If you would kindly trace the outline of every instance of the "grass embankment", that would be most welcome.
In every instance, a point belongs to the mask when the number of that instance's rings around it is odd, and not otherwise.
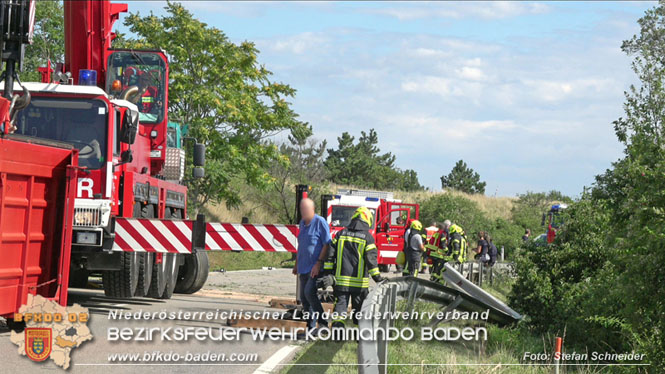
[[[487,340],[446,342],[442,341],[422,341],[418,336],[421,327],[427,325],[429,321],[421,319],[412,321],[397,320],[395,324],[397,328],[409,326],[417,333],[416,337],[410,341],[398,340],[389,343],[389,364],[395,365],[388,368],[389,374],[437,373],[464,374],[462,373],[550,374],[554,369],[550,366],[518,366],[525,352],[551,352],[553,337],[541,337],[530,332],[520,325],[512,327],[500,328],[494,325],[469,321],[459,321],[439,327],[448,327],[454,325],[460,328],[485,326],[487,330]],[[320,374],[357,373],[357,354],[358,344],[354,342],[317,341],[309,344],[298,353],[291,366],[283,367],[281,374],[305,374],[316,373]],[[497,278],[492,286],[482,287],[504,301],[510,286],[511,279]],[[417,312],[438,311],[439,307],[431,303],[419,302],[414,305]],[[568,367],[566,373],[593,373],[592,369],[585,367]],[[398,305],[398,310],[404,310],[407,304],[402,300]]]

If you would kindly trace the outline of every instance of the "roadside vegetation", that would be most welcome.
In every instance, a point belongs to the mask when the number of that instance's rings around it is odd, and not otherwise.
[[[342,133],[334,146],[317,139],[312,125],[301,121],[289,102],[296,99],[296,89],[283,82],[275,82],[270,71],[259,61],[259,51],[251,40],[235,44],[222,31],[197,20],[184,4],[168,2],[162,15],[133,13],[124,20],[132,36],[120,34],[113,47],[164,48],[170,59],[169,119],[188,125],[190,135],[207,144],[206,177],[190,183],[189,213],[204,212],[211,221],[240,222],[243,216],[253,223],[292,223],[295,211],[294,184],[310,184],[315,202],[323,193],[334,193],[338,186],[395,191],[396,198],[421,204],[421,219],[425,225],[449,219],[463,226],[473,248],[477,231],[489,231],[498,247],[504,247],[507,259],[515,263],[516,277],[487,288],[526,316],[518,326],[501,329],[491,326],[488,343],[478,346],[398,341],[391,345],[391,362],[432,363],[498,363],[491,367],[418,367],[415,372],[440,373],[546,373],[542,367],[503,367],[498,364],[518,362],[524,350],[550,351],[553,336],[564,336],[567,350],[645,353],[649,367],[625,367],[603,368],[603,372],[632,373],[665,373],[665,199],[665,58],[665,1],[661,0],[638,21],[640,31],[620,47],[631,59],[638,82],[625,93],[624,115],[613,123],[617,139],[624,145],[624,156],[597,178],[595,184],[574,200],[557,192],[528,192],[513,198],[484,197],[485,181],[461,159],[448,172],[441,169],[441,193],[424,190],[415,171],[399,169],[395,155],[379,148],[379,131],[372,129],[355,134]],[[38,79],[35,68],[63,60],[63,10],[61,1],[38,1],[36,7],[35,43],[27,48],[24,81]],[[211,269],[234,270],[292,266],[290,253],[214,253],[210,255]],[[532,229],[532,238],[545,231],[540,224],[540,216],[554,202],[571,203],[564,215],[565,223],[552,246],[524,245],[520,238],[526,228]],[[295,362],[356,363],[356,344],[316,342],[303,349]],[[286,373],[356,373],[356,366],[330,367],[323,365],[285,367]],[[273,140],[278,133],[286,133],[289,141],[277,143]],[[413,368],[395,367],[390,373],[411,373]],[[593,368],[575,368],[581,373],[595,372]]]

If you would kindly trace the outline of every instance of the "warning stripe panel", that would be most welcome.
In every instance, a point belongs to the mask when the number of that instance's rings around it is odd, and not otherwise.
[[[191,253],[194,221],[188,220],[169,220],[126,218],[117,218],[115,228],[116,237],[113,247],[113,251]],[[205,250],[259,251],[276,252],[296,252],[298,227],[294,225],[274,225],[215,223],[206,223]]]
[[[297,244],[297,226],[293,225],[258,225],[250,224],[210,223],[206,225],[206,249],[215,250],[250,251],[285,252],[296,252]]]

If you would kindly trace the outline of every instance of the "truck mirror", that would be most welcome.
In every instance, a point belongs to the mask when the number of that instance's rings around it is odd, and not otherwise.
[[[133,156],[132,151],[133,150],[129,149],[124,151],[121,153],[121,163],[129,163],[133,161]]]
[[[193,170],[193,178],[198,179],[200,179],[204,177],[205,175],[205,171],[203,167],[194,167]]]
[[[196,143],[194,146],[193,162],[195,167],[203,167],[205,164],[205,157],[206,149],[205,145],[200,143]]]
[[[121,132],[120,137],[121,142],[128,144],[134,144],[138,131],[139,113],[130,109],[125,110],[125,115],[123,119],[123,124]]]

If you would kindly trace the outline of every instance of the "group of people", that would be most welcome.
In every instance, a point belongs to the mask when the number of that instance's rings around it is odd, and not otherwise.
[[[353,321],[358,323],[354,311],[359,311],[368,293],[370,276],[378,283],[384,280],[379,271],[377,258],[378,252],[370,229],[374,218],[371,210],[365,207],[356,209],[348,226],[331,238],[328,222],[322,217],[315,214],[314,202],[307,198],[301,201],[300,208],[302,219],[299,225],[298,251],[293,273],[299,275],[300,291],[300,299],[304,310],[307,314],[308,329],[320,328],[328,328],[328,322],[324,317],[323,307],[318,297],[317,289],[333,286],[335,301],[332,317],[332,328],[344,327],[348,314],[348,307],[351,302]]]
[[[324,317],[324,311],[318,296],[318,289],[333,286],[335,302],[332,318],[332,328],[343,327],[346,323],[348,307],[351,303],[353,320],[357,323],[354,311],[360,311],[362,304],[368,294],[370,276],[377,284],[384,280],[380,273],[377,259],[378,251],[373,237],[370,231],[374,219],[372,211],[364,206],[356,209],[348,226],[339,232],[332,239],[327,221],[315,213],[314,201],[306,198],[301,201],[300,210],[302,219],[299,224],[298,251],[293,271],[299,278],[299,295],[308,324],[309,329],[328,328],[328,322]],[[428,238],[419,220],[409,222],[404,234],[404,249],[398,254],[397,263],[403,266],[403,276],[417,276],[425,259],[430,258],[432,262],[431,280],[442,282],[446,263],[465,263],[468,257],[468,240],[462,227],[448,220],[435,225],[436,231]],[[496,262],[497,252],[489,234],[483,231],[478,234],[478,246],[475,250],[477,260],[492,266]]]
[[[398,267],[403,266],[402,274],[405,276],[417,276],[419,271],[429,258],[432,263],[430,272],[432,281],[442,281],[442,276],[446,263],[462,263],[466,261],[468,248],[468,241],[465,233],[462,227],[446,219],[443,223],[433,224],[436,230],[428,240],[426,234],[420,221],[414,219],[405,232],[404,239],[404,247],[402,253],[398,254],[397,263]]]

